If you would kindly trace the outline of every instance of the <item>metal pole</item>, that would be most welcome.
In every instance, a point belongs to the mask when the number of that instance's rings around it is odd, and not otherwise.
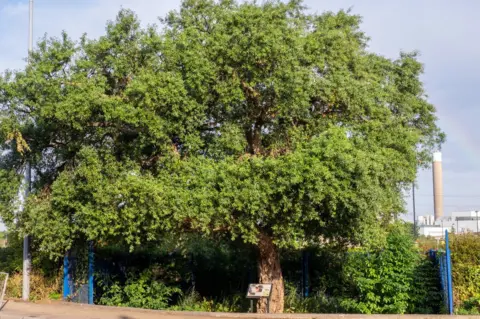
[[[448,306],[448,310],[450,315],[453,315],[454,312],[453,307],[453,293],[452,274],[451,255],[449,245],[449,241],[448,230],[445,230],[446,246],[445,253],[446,251],[446,262],[447,282],[447,286]]]
[[[442,236],[444,240],[445,238],[445,237],[443,233],[444,231],[444,227],[443,218],[441,222],[442,228]]]
[[[412,193],[413,211],[413,225],[414,229],[413,234],[415,239],[417,236],[416,219],[416,212],[415,195],[415,183],[413,183],[412,186]]]
[[[69,277],[70,271],[69,267],[70,269],[69,253],[67,252],[64,257],[63,272],[63,300],[67,301],[70,295],[71,295],[70,282],[70,275]]]
[[[25,302],[29,300],[30,286],[30,267],[31,263],[30,259],[29,242],[29,237],[27,234],[24,238],[23,243],[23,269],[22,290],[22,298]]]
[[[474,212],[476,212],[476,217],[477,231],[477,235],[479,232],[478,217],[478,210]]]
[[[25,235],[23,242],[23,269],[22,292],[22,298],[25,302],[29,300],[30,288],[30,279],[31,257],[29,249],[29,235]],[[28,54],[28,58],[29,64],[31,61],[31,55],[33,48],[33,0],[29,0],[29,33]],[[24,210],[30,190],[31,184],[31,166],[28,160],[26,165],[25,180],[25,185],[24,204],[23,208]]]
[[[306,250],[302,251],[302,287],[303,297],[305,298],[309,296],[309,254]]]
[[[94,290],[94,252],[93,241],[89,241],[88,256],[88,304],[93,304]]]

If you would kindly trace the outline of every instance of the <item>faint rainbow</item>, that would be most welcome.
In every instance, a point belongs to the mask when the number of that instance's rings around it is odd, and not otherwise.
[[[457,116],[447,111],[444,114],[438,122],[439,127],[446,135],[446,142],[451,145],[455,145],[454,152],[460,151],[460,153],[455,155],[455,157],[459,155],[472,164],[478,164],[478,160],[480,157],[480,146],[475,140],[473,135],[467,124],[456,120]],[[452,158],[453,154],[448,154],[442,149],[443,157],[444,159]],[[478,127],[479,133],[480,131],[480,127]]]

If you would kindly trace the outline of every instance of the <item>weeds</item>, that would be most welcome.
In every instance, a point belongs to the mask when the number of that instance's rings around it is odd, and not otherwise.
[[[286,283],[287,292],[285,296],[285,313],[337,313],[342,312],[342,308],[339,305],[339,301],[336,299],[328,296],[322,292],[316,292],[311,296],[307,297],[303,297],[293,285]]]
[[[61,282],[58,276],[50,279],[36,272],[32,272],[30,275],[30,301],[38,301],[52,299],[51,296],[59,296],[61,292]],[[15,273],[11,275],[8,281],[6,294],[7,298],[22,298],[22,284],[23,278],[22,273]]]
[[[181,296],[177,305],[170,307],[171,310],[182,311],[188,311],[211,312],[239,312],[241,309],[241,302],[242,300],[240,296],[234,296],[231,298],[223,298],[217,301],[213,300],[209,300],[206,298],[202,298],[198,292],[192,289],[191,289]]]

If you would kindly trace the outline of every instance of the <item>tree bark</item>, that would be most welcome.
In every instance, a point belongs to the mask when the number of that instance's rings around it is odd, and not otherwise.
[[[284,307],[284,285],[278,249],[272,241],[270,237],[264,234],[260,234],[259,243],[259,251],[258,270],[260,283],[272,283],[272,289],[270,297],[269,310],[270,313],[283,313]],[[262,313],[267,313],[267,302],[266,298],[261,298],[257,304],[257,312]]]

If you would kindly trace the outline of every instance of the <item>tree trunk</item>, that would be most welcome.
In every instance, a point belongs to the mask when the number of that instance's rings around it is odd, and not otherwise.
[[[258,270],[260,283],[272,283],[272,291],[271,291],[269,308],[271,313],[283,313],[284,307],[284,285],[280,262],[280,258],[277,247],[275,246],[270,237],[264,234],[260,234],[259,245],[259,251]],[[257,311],[260,313],[267,313],[267,302],[266,298],[261,298],[257,304]]]

